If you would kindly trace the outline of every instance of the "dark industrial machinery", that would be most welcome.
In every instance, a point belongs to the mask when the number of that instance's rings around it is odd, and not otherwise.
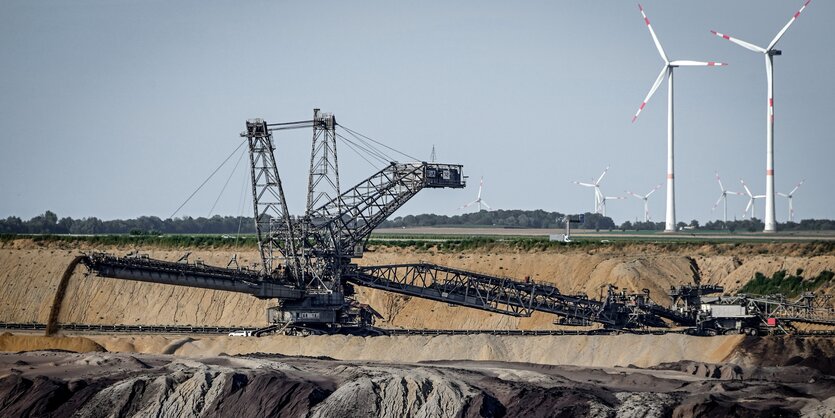
[[[191,263],[185,257],[176,263],[136,255],[123,257],[100,253],[83,256],[82,263],[98,276],[244,293],[263,299],[274,299],[279,303],[267,311],[268,326],[261,331],[301,334],[368,331],[378,315],[371,307],[358,303],[353,297],[353,285],[361,286],[514,316],[529,316],[536,311],[555,314],[560,325],[585,325],[600,324],[609,329],[631,329],[676,326],[709,328],[701,302],[702,295],[722,290],[707,286],[683,287],[673,291],[673,308],[666,308],[651,301],[648,291],[633,295],[609,285],[605,298],[593,300],[584,295],[565,295],[551,285],[492,276],[424,263],[377,266],[359,266],[351,260],[361,257],[371,232],[389,216],[424,188],[464,188],[466,183],[462,165],[420,162],[392,162],[345,192],[340,189],[337,151],[338,125],[334,115],[315,109],[312,120],[270,124],[261,119],[248,120],[242,136],[248,144],[255,226],[261,263],[258,269],[207,266],[201,262]],[[275,156],[274,132],[311,127],[313,131],[309,170],[306,209],[302,216],[294,216],[289,213]]]
[[[710,298],[702,301],[698,329],[700,333],[708,335],[733,334],[742,333],[753,335],[764,333],[793,333],[796,329],[796,324],[807,324],[835,326],[835,313],[829,297],[807,292],[792,301],[781,295],[749,295],[743,294]]]

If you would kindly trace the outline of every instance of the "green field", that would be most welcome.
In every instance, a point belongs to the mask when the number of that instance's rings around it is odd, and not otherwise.
[[[370,246],[386,246],[424,250],[433,249],[440,251],[457,251],[480,248],[507,248],[529,251],[540,251],[551,249],[619,247],[638,243],[657,246],[661,249],[680,249],[708,244],[725,246],[730,245],[781,243],[814,243],[817,252],[835,252],[835,235],[822,233],[800,235],[790,234],[719,234],[708,231],[680,234],[667,234],[655,232],[636,233],[615,231],[607,232],[579,231],[572,235],[572,242],[551,241],[548,236],[549,230],[483,229],[460,229],[452,231],[448,228],[444,229],[423,228],[419,230],[391,230],[373,233],[368,241]],[[36,243],[65,245],[70,246],[83,243],[94,246],[111,246],[184,248],[253,249],[257,247],[256,235],[185,234],[145,235],[114,234],[108,235],[24,235],[6,234],[0,236],[0,243],[21,239],[31,239]]]

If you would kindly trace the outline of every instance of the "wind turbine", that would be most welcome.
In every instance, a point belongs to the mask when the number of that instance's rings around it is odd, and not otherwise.
[[[775,49],[777,43],[788,29],[797,19],[802,12],[812,0],[807,0],[803,5],[765,48],[734,38],[728,35],[711,30],[711,33],[723,38],[752,51],[764,54],[766,71],[768,100],[767,105],[767,150],[766,173],[766,192],[765,196],[766,202],[764,232],[776,232],[774,185],[774,108],[773,71],[773,56],[781,55],[782,51]]]
[[[674,68],[688,66],[721,66],[727,64],[716,62],[705,62],[686,60],[678,60],[670,61],[663,49],[640,3],[639,8],[656,47],[665,64],[647,95],[632,120],[633,124],[645,106],[662,82],[666,75],[668,82],[668,93],[667,166],[667,184],[666,219],[665,232],[675,232],[676,228],[675,211],[674,170],[674,136],[673,75]]]
[[[600,213],[601,199],[604,197],[600,189],[600,183],[607,173],[610,166],[607,166],[597,180],[597,181],[592,180],[592,183],[585,183],[576,181],[572,182],[580,186],[594,188],[594,208],[592,213]]]
[[[600,206],[599,206],[601,210],[600,214],[603,216],[606,216],[606,201],[611,200],[620,200],[625,199],[625,197],[619,196],[603,196],[601,192],[601,195],[599,199],[600,201]]]
[[[788,199],[789,207],[789,221],[794,222],[793,196],[798,189],[805,181],[805,179],[799,182],[792,190],[792,191],[787,194],[777,192],[777,194]]]
[[[488,211],[492,208],[482,199],[483,181],[483,175],[480,180],[480,183],[478,192],[477,199],[459,208],[461,210],[466,208],[474,204],[478,204],[479,211],[483,210],[482,209],[482,205],[486,207]]]
[[[644,204],[644,222],[648,222],[650,218],[649,210],[648,205],[648,198],[663,185],[659,184],[653,188],[650,192],[645,195],[640,195],[633,192],[627,191],[627,193],[639,199],[643,200]]]
[[[733,191],[726,190],[723,185],[720,177],[717,171],[715,176],[721,190],[721,194],[714,205],[711,211],[715,211],[716,207],[719,205],[720,201],[724,201],[723,221],[726,225],[727,222],[727,194],[736,195],[743,195],[745,194]]]
[[[765,198],[765,195],[753,195],[750,190],[742,179],[739,180],[743,186],[746,193],[749,198],[749,200],[744,212],[743,217],[744,219],[746,213],[750,210],[751,218],[752,220],[755,216],[755,200],[758,199]]]

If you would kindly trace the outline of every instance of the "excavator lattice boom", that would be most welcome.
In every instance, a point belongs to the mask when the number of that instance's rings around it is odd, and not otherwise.
[[[259,269],[216,267],[186,261],[170,262],[137,255],[122,257],[101,253],[85,255],[82,260],[89,270],[104,277],[243,293],[279,302],[267,311],[268,330],[286,333],[316,333],[361,332],[369,329],[378,313],[354,298],[353,286],[360,286],[523,318],[540,311],[557,316],[555,324],[584,326],[599,324],[607,328],[620,330],[677,325],[710,331],[734,329],[744,331],[756,325],[753,320],[724,319],[705,315],[711,309],[716,311],[743,310],[762,316],[766,314],[798,321],[835,323],[835,313],[812,310],[809,300],[804,305],[767,303],[750,299],[728,301],[723,305],[701,305],[704,294],[723,291],[719,286],[685,286],[672,290],[673,306],[668,309],[651,301],[648,292],[629,294],[610,285],[604,298],[593,300],[584,295],[565,295],[552,285],[493,276],[425,263],[359,266],[353,260],[361,257],[372,231],[408,201],[425,188],[462,188],[466,186],[462,165],[431,162],[391,162],[354,186],[341,192],[337,156],[337,123],[334,115],[315,109],[311,120],[271,124],[261,119],[248,120],[242,136],[248,144],[255,227],[261,264]],[[303,215],[293,216],[289,213],[276,158],[275,132],[301,128],[313,128],[306,208]]]

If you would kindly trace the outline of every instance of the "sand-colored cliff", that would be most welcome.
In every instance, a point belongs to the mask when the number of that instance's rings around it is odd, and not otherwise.
[[[686,246],[638,244],[632,246],[557,248],[541,251],[523,251],[501,246],[456,252],[389,247],[372,247],[359,262],[363,264],[382,264],[423,261],[496,275],[553,283],[564,293],[584,293],[596,298],[608,282],[631,291],[649,289],[654,300],[665,303],[670,286],[693,282],[693,261],[699,268],[702,282],[720,284],[732,293],[759,272],[770,274],[779,270],[795,271],[802,268],[808,278],[826,269],[835,270],[835,254],[819,248],[813,243],[771,244]],[[84,268],[80,267],[69,281],[59,317],[60,323],[115,324],[163,324],[237,326],[259,326],[265,324],[265,310],[274,302],[259,300],[247,295],[84,276]],[[62,273],[71,260],[81,252],[99,250],[122,254],[138,249],[127,247],[95,248],[88,244],[74,244],[17,240],[0,244],[0,285],[4,290],[4,296],[0,301],[0,321],[45,323]],[[529,318],[515,318],[367,289],[358,289],[360,299],[376,308],[385,318],[379,325],[390,327],[460,329],[547,328],[552,326],[553,316],[537,314]],[[152,257],[174,261],[187,251],[192,251],[191,260],[201,259],[208,264],[225,266],[233,252],[228,249],[199,249],[137,248]],[[257,258],[256,251],[248,249],[238,252],[239,263],[253,263]]]

